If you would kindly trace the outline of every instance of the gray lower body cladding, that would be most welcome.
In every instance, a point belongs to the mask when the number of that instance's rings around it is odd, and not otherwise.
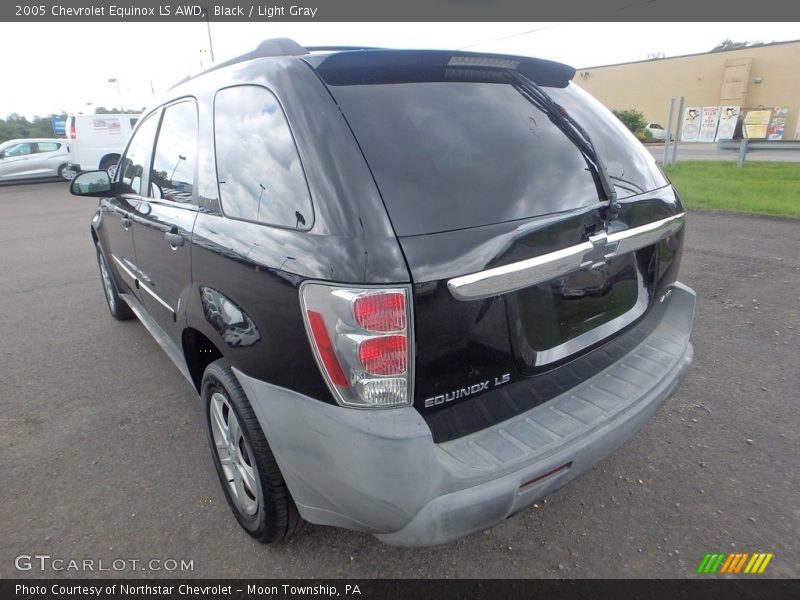
[[[497,524],[560,487],[602,460],[637,432],[681,383],[692,361],[693,351],[690,339],[696,294],[683,284],[673,284],[654,308],[659,323],[647,339],[611,366],[572,389],[528,411],[486,429],[436,445],[427,424],[413,407],[375,411],[348,409],[323,403],[235,372],[255,410],[302,516],[308,521],[369,532],[388,544],[413,547],[444,543]]]

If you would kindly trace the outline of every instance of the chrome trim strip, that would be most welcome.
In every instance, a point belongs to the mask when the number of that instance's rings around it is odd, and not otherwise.
[[[651,245],[672,234],[684,225],[684,212],[670,217],[641,226],[607,234],[603,232],[591,236],[588,241],[553,252],[514,263],[450,279],[446,285],[455,299],[465,301],[482,299],[518,290],[566,275],[577,270],[594,267],[610,259]]]
[[[129,269],[119,258],[112,254],[112,258],[127,275],[137,284],[137,288],[146,292],[164,307],[174,315],[176,314],[174,309],[165,301],[153,291],[149,289],[148,284],[144,282]]]
[[[637,268],[637,302],[629,310],[613,319],[564,342],[558,345],[542,351],[533,351],[533,366],[540,367],[563,359],[587,348],[601,341],[607,337],[631,324],[644,314],[649,304],[649,296],[642,276]]]
[[[112,258],[117,264],[132,281],[134,284],[138,278],[136,276],[124,262],[114,255],[112,254]]]
[[[683,226],[685,212],[680,214],[631,229],[608,234],[608,243],[618,243],[616,250],[609,258],[641,249],[654,244],[671,235]]]
[[[165,308],[172,314],[174,315],[175,313],[174,309],[165,301],[153,291],[149,288],[147,284],[143,284],[140,282],[139,290],[140,289],[146,292]]]
[[[120,293],[120,297],[126,302],[142,324],[176,366],[189,383],[194,387],[194,382],[188,369],[185,357],[182,351],[171,339],[168,335],[147,312],[135,296],[128,293]]]

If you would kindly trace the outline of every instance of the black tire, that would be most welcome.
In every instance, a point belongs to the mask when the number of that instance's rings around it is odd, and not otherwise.
[[[301,518],[254,412],[246,396],[226,359],[220,359],[207,366],[202,378],[201,395],[206,434],[213,461],[228,504],[240,525],[247,533],[258,541],[266,544],[287,541],[298,533],[303,527],[304,522]],[[245,443],[245,450],[249,459],[248,463],[254,470],[258,493],[255,502],[257,506],[255,514],[248,515],[239,508],[231,490],[231,482],[224,472],[214,437],[210,414],[212,398],[216,393],[222,394],[234,412]]]
[[[60,179],[64,181],[71,181],[72,177],[67,175],[67,172],[71,172],[67,163],[59,166],[57,173]]]
[[[96,249],[103,291],[107,301],[107,305],[112,316],[116,319],[122,321],[132,319],[135,315],[128,305],[120,296],[110,268],[98,243]]]
[[[109,171],[113,166],[115,171],[118,163],[119,157],[117,156],[108,156],[103,159],[99,165],[99,168],[102,170],[108,171],[112,179],[114,178],[114,172]]]

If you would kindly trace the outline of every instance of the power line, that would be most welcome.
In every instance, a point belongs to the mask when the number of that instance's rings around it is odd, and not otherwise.
[[[511,39],[544,30],[564,25],[568,23],[556,23],[553,24],[522,32],[476,43],[464,46],[457,49],[464,50],[478,46]]]
[[[463,50],[482,45],[508,40],[544,30],[582,21],[588,21],[599,16],[611,14],[644,5],[653,3],[660,0],[643,0],[619,7],[604,11],[597,12],[575,20],[570,22],[564,22],[556,23],[530,30],[514,34],[480,42],[461,47],[459,50]]]

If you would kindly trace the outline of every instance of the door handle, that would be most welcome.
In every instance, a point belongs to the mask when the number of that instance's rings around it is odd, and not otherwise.
[[[122,217],[121,222],[122,226],[127,230],[132,224],[132,222],[130,218],[126,216]]]
[[[184,245],[184,237],[177,232],[177,228],[171,228],[170,231],[165,233],[165,238],[172,248]]]

